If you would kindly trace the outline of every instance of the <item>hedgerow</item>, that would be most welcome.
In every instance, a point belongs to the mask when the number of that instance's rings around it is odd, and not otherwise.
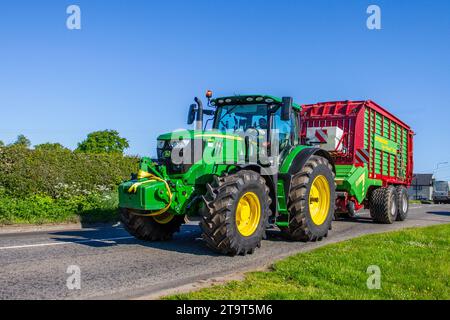
[[[0,187],[3,187],[5,193],[16,198],[21,198],[36,194],[49,196],[54,199],[71,197],[114,190],[120,182],[129,178],[131,173],[136,171],[138,161],[137,157],[130,157],[119,154],[91,154],[75,152],[66,149],[46,150],[32,150],[21,147],[1,147],[0,152]]]
[[[18,146],[0,147],[0,224],[23,223],[37,223],[81,221],[108,221],[116,219],[117,203],[117,186],[123,181],[129,179],[131,173],[137,170],[138,157],[124,156],[116,153],[108,154],[92,154],[76,152],[61,148],[39,148],[34,150]]]
[[[112,191],[101,194],[97,193],[84,196],[75,196],[68,199],[55,199],[49,196],[41,195],[32,195],[25,197],[17,198],[7,195],[4,191],[0,191],[0,225],[19,224],[34,224],[55,223],[78,222],[107,222],[117,220],[117,204],[118,202],[116,192]]]

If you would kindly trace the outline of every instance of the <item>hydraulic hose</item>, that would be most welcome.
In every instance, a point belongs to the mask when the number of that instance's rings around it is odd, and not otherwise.
[[[173,195],[170,188],[169,184],[165,180],[160,178],[153,174],[140,170],[138,173],[138,179],[142,179],[146,178],[149,180],[134,183],[128,190],[129,193],[136,193],[139,186],[152,182],[156,181],[163,182],[165,186],[167,193],[169,197],[169,201],[167,205],[162,209],[155,212],[153,212],[146,214],[141,214],[130,211],[133,215],[144,216],[152,217],[161,215],[165,213],[170,207],[172,203],[172,199]]]

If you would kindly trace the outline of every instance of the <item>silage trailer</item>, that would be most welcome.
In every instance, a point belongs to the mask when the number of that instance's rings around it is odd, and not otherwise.
[[[371,216],[378,222],[391,223],[395,220],[405,220],[408,210],[408,201],[407,188],[411,183],[413,171],[413,132],[409,126],[375,102],[369,100],[365,101],[348,101],[326,102],[307,105],[302,106],[301,117],[302,129],[301,133],[302,143],[317,146],[331,153],[336,170],[336,215],[353,217],[356,211],[364,207],[370,209]]]

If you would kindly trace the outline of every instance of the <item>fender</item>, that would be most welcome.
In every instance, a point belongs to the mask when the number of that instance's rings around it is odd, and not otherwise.
[[[293,149],[283,163],[279,174],[279,178],[282,179],[284,186],[284,190],[286,199],[290,193],[292,177],[301,170],[311,156],[317,155],[325,158],[329,161],[333,168],[333,172],[336,172],[334,161],[331,156],[328,152],[322,149],[314,147],[306,147],[302,146]],[[294,153],[292,159],[291,153]]]

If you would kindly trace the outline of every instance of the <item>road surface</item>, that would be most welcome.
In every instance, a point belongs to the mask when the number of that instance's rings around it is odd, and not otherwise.
[[[10,234],[0,234],[0,299],[120,299],[154,297],[168,289],[192,283],[200,283],[204,280],[256,269],[269,264],[274,261],[295,253],[312,249],[316,247],[362,235],[418,226],[425,226],[442,223],[450,223],[450,205],[415,205],[410,208],[409,220],[391,225],[374,224],[365,212],[355,221],[335,221],[331,232],[326,240],[315,243],[299,243],[282,241],[276,230],[269,232],[269,238],[262,243],[262,247],[252,255],[232,257],[218,255],[207,249],[201,239],[198,225],[194,222],[184,226],[181,233],[176,235],[171,242],[146,243],[132,238],[120,225],[77,230]],[[66,280],[73,274],[67,273],[69,266],[79,266],[81,289],[68,289]]]

